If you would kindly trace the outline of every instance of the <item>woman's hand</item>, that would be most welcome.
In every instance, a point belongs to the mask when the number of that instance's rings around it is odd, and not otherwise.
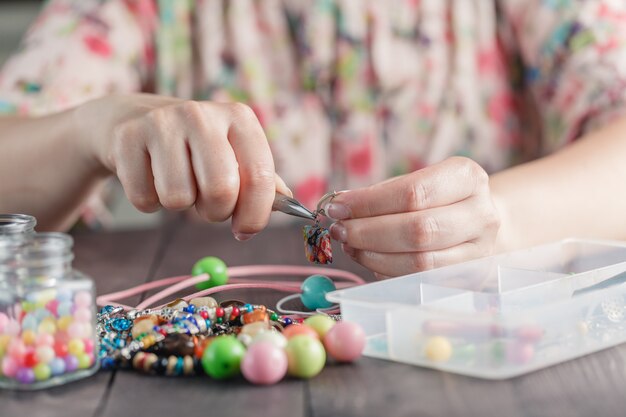
[[[492,201],[489,186],[489,177],[479,165],[467,158],[453,157],[432,166],[366,188],[339,193],[325,209],[330,218],[340,220],[330,227],[331,236],[342,243],[342,250],[357,262],[381,276],[396,276],[434,268],[488,255],[493,252],[500,223],[499,215]]]
[[[262,127],[251,109],[241,103],[229,104],[192,101],[142,94],[123,96],[108,96],[85,104],[76,109],[75,116],[86,156],[102,167],[103,171],[116,173],[130,202],[141,211],[152,212],[162,206],[171,210],[182,210],[194,206],[202,218],[212,222],[224,221],[232,216],[232,229],[236,238],[244,241],[263,229],[268,223],[275,191],[292,194],[282,180],[276,175],[272,155]]]

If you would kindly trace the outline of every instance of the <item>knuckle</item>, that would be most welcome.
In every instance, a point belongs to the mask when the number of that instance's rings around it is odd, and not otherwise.
[[[435,265],[434,254],[429,251],[427,252],[416,252],[411,255],[411,266],[414,271],[422,271],[434,269]]]
[[[247,186],[254,188],[266,189],[273,189],[275,186],[275,173],[273,169],[264,165],[256,164],[247,167],[243,167],[242,172],[242,176],[245,180]]]
[[[413,248],[417,248],[431,245],[435,239],[439,231],[439,226],[436,218],[431,216],[413,216],[410,227],[406,229],[410,232],[409,241]]]
[[[206,195],[211,207],[221,207],[234,204],[232,203],[237,199],[239,188],[239,180],[233,176],[222,177],[219,181],[214,181],[207,191]]]
[[[194,122],[199,122],[203,120],[204,114],[203,110],[203,106],[200,102],[192,100],[188,100],[179,104],[179,109],[183,117],[188,120]]]
[[[128,196],[129,201],[140,211],[143,212],[148,213],[156,211],[160,207],[159,201],[157,196],[150,193],[136,193]]]
[[[251,107],[243,103],[239,102],[235,102],[228,105],[231,116],[234,121],[242,122],[252,120],[256,120],[256,116],[254,112]]]
[[[427,208],[429,203],[428,201],[429,195],[426,187],[424,183],[419,181],[412,186],[407,188],[407,190],[404,196],[405,202],[404,206],[406,206],[409,211],[417,211],[423,208]]]
[[[194,204],[195,200],[195,193],[191,191],[187,192],[168,193],[166,197],[161,199],[162,206],[170,210],[182,210],[186,209],[190,207]]]

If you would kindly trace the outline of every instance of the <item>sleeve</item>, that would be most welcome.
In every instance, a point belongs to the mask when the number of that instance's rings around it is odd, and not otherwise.
[[[552,151],[626,113],[626,2],[614,0],[504,0],[501,3],[505,17],[512,28],[521,54],[525,83],[530,89],[542,121],[544,147],[546,151]]]
[[[89,100],[111,93],[128,93],[146,90],[151,78],[153,49],[149,28],[146,22],[150,10],[140,6],[150,5],[151,1],[134,0],[100,0],[51,0],[46,5],[26,34],[19,48],[0,71],[0,114],[43,115],[64,110]]]

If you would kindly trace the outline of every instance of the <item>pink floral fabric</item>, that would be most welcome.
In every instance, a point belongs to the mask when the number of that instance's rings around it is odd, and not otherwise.
[[[40,115],[56,112],[109,93],[150,92],[200,100],[244,101],[254,109],[265,129],[279,172],[304,203],[311,207],[326,190],[357,187],[420,168],[457,154],[473,158],[490,173],[549,153],[626,112],[626,2],[611,0],[262,0],[108,0],[50,0],[19,48],[0,73],[0,112]]]

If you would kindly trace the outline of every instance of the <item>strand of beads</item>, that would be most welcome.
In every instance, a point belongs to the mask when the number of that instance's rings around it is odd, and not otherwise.
[[[132,368],[140,372],[157,375],[178,376],[196,375],[203,372],[215,379],[229,378],[242,373],[247,380],[256,384],[270,384],[278,382],[287,374],[295,377],[309,378],[318,374],[326,364],[327,355],[339,361],[352,361],[359,357],[365,344],[364,331],[354,324],[345,322],[337,323],[327,315],[317,315],[305,319],[282,316],[262,305],[248,304],[233,300],[218,304],[212,297],[201,297],[190,301],[176,300],[160,309],[133,310],[128,312],[106,305],[98,315],[98,328],[101,341],[99,354],[103,368]]]

